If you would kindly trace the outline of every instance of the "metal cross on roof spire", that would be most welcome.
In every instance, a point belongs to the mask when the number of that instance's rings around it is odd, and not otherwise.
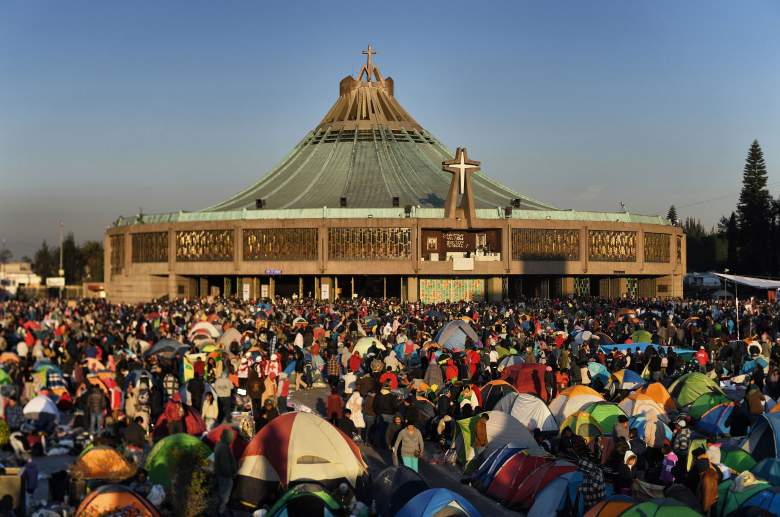
[[[362,51],[362,54],[367,56],[367,62],[362,68],[358,78],[360,80],[364,72],[366,73],[368,82],[371,82],[373,77],[376,76],[378,80],[382,81],[381,80],[378,73],[375,73],[375,69],[372,57],[378,53],[373,48],[370,43],[366,49]]]
[[[456,156],[454,160],[450,160],[443,162],[443,166],[444,170],[455,174],[459,183],[459,194],[464,194],[465,190],[466,176],[466,172],[477,172],[480,168],[480,162],[469,160],[466,149],[464,148],[457,148],[456,152]]]

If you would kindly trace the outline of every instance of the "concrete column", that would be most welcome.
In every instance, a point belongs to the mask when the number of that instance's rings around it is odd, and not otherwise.
[[[386,298],[387,296],[387,277],[385,276],[383,276],[383,298]]]
[[[314,281],[314,290],[313,297],[317,300],[321,300],[321,291],[320,287],[321,283],[320,278],[319,276],[315,276]]]
[[[275,295],[275,279],[272,275],[269,278],[269,298],[274,299]]]
[[[351,278],[351,288],[350,299],[353,299],[355,296],[355,280],[353,275]]]
[[[206,297],[210,295],[209,290],[208,279],[204,277],[200,277],[199,280],[199,293],[200,297]]]
[[[502,277],[490,277],[486,279],[486,297],[488,301],[493,302],[499,302],[502,300],[502,296],[503,286]]]
[[[568,296],[576,294],[575,291],[575,281],[574,277],[563,277],[561,280],[561,294],[564,296]]]
[[[298,291],[299,299],[304,297],[304,280],[302,276],[299,276],[298,289]]]
[[[406,295],[407,301],[412,302],[417,302],[419,299],[419,294],[418,277],[408,277],[406,288]]]
[[[167,292],[169,300],[175,300],[179,297],[178,292],[177,275],[172,273],[168,273],[168,281]]]
[[[336,300],[339,299],[339,289],[338,276],[334,277],[334,284],[332,296],[332,299]]]

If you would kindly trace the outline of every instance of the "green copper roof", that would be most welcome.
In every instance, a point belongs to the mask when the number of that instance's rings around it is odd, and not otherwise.
[[[406,217],[403,208],[313,208],[308,209],[279,209],[243,210],[208,212],[181,212],[162,214],[146,214],[134,217],[119,217],[114,226],[122,226],[169,223],[250,220],[309,219],[360,219],[373,218],[400,219]],[[547,220],[581,222],[612,222],[669,225],[669,221],[659,216],[642,215],[623,212],[595,212],[564,210],[524,210],[513,209],[511,216],[511,220]],[[444,209],[436,208],[413,208],[410,217],[421,219],[440,219],[444,217]],[[498,220],[506,218],[503,209],[477,209],[476,214],[479,219]]]

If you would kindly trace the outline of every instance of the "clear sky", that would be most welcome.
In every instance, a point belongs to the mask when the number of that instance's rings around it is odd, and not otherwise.
[[[773,0],[503,2],[411,1],[380,2],[148,1],[106,2],[6,0],[0,4],[0,236],[17,257],[34,252],[43,238],[56,242],[60,218],[79,240],[99,238],[116,216],[204,208],[255,182],[313,128],[338,96],[338,81],[361,66],[361,50],[370,42],[378,49],[377,66],[396,81],[396,97],[419,122],[451,148],[465,145],[489,175],[530,196],[570,209],[616,210],[622,199],[630,211],[663,214],[673,202],[682,216],[697,216],[708,226],[733,209],[739,190],[741,171],[749,144],[759,138],[768,162],[772,195],[780,195],[780,2]]]

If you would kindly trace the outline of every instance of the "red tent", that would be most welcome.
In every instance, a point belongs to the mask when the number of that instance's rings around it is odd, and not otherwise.
[[[501,375],[501,379],[505,380],[516,388],[519,393],[525,393],[534,394],[546,402],[550,401],[549,400],[545,384],[545,377],[546,365],[542,364],[519,364],[509,366],[502,371]]]
[[[519,482],[534,470],[548,461],[545,457],[539,456],[530,456],[524,452],[518,452],[509,458],[496,472],[487,490],[488,495],[500,501],[506,501],[510,499],[513,491]]]
[[[564,474],[577,470],[577,467],[571,463],[563,460],[553,461],[541,465],[515,485],[507,506],[528,509],[532,506],[536,495],[552,481]]]
[[[189,406],[184,406],[184,413],[185,433],[195,436],[201,436],[206,430],[205,424],[199,413]],[[159,417],[155,425],[154,434],[155,440],[164,437],[168,435],[168,421],[163,412]]]

